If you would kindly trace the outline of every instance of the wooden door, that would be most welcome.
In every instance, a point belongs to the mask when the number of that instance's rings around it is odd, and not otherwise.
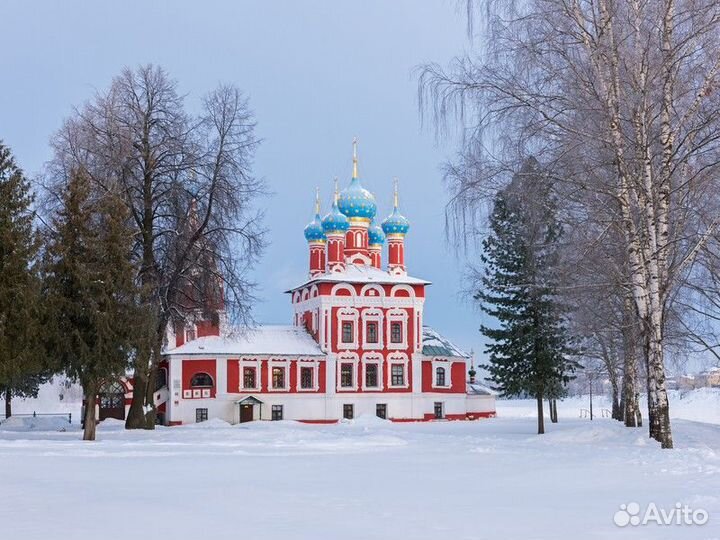
[[[253,405],[240,405],[240,421],[241,423],[253,421]]]

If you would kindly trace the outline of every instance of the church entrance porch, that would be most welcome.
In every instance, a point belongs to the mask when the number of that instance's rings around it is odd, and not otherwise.
[[[240,405],[240,423],[248,422],[253,420],[253,415],[254,417],[253,410],[254,406],[249,404]]]
[[[256,419],[260,420],[262,419],[261,412],[261,406],[263,402],[252,396],[248,396],[235,402],[238,407],[238,419],[239,423],[243,423],[252,421]],[[257,408],[257,419],[255,413]]]

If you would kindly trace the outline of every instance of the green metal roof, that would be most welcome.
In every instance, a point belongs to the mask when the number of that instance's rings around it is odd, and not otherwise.
[[[423,345],[422,352],[424,356],[439,357],[458,357],[469,358],[470,355],[463,351],[433,329],[427,326],[423,326]]]

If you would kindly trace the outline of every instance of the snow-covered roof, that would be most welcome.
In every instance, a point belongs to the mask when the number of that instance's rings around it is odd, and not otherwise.
[[[478,383],[467,383],[467,388],[466,392],[470,395],[485,395],[496,396],[497,392],[486,386]]]
[[[462,350],[429,326],[423,326],[423,347],[422,351],[424,356],[438,356],[461,357],[468,358],[471,356]]]
[[[322,274],[310,279],[287,291],[288,293],[312,283],[329,282],[347,282],[364,283],[426,285],[431,283],[428,281],[413,277],[404,275],[393,275],[385,271],[369,265],[347,264],[345,270],[340,272],[331,272]]]
[[[178,347],[166,350],[164,354],[175,355],[230,355],[257,354],[303,356],[325,356],[317,343],[303,327],[274,325],[263,325],[255,328],[236,332],[223,336],[210,336],[198,338]]]

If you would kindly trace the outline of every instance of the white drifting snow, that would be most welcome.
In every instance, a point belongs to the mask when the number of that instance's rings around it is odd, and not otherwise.
[[[399,424],[366,417],[334,425],[305,425],[292,422],[257,422],[235,426],[214,419],[198,426],[127,432],[119,421],[99,425],[97,443],[82,443],[77,425],[68,431],[0,430],[1,537],[15,540],[101,537],[109,540],[133,538],[282,539],[370,540],[375,539],[580,539],[637,538],[658,539],[710,538],[720,536],[720,426],[681,420],[673,422],[677,450],[663,451],[640,429],[627,429],[611,419],[582,420],[575,417],[574,403],[560,404],[561,423],[548,426],[548,435],[535,436],[535,419],[507,415],[532,406],[532,402],[498,403],[502,418],[472,422],[443,422]],[[677,501],[709,511],[711,521],[701,528],[686,526],[620,529],[611,521],[619,506],[634,501],[643,505],[653,502],[671,509]]]

